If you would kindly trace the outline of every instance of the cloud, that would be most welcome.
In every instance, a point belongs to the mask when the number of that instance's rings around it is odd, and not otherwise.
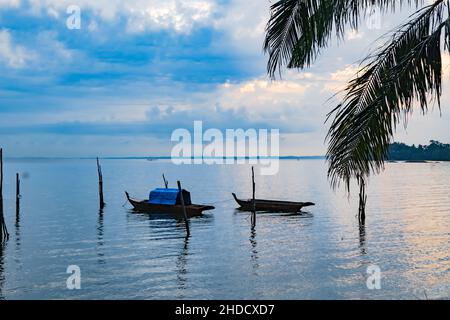
[[[140,32],[150,30],[157,28],[164,29],[172,29],[177,32],[182,33],[189,33],[194,25],[203,25],[211,19],[215,5],[215,2],[201,0],[181,1],[167,0],[165,1],[135,1],[135,3],[127,1],[121,6],[129,17],[127,24],[128,31],[133,32]]]
[[[363,57],[378,37],[399,23],[399,17],[383,17],[383,30],[369,30],[363,22],[358,33],[348,32],[345,43],[334,41],[308,70],[283,70],[281,79],[272,82],[266,75],[267,58],[262,51],[265,25],[269,16],[269,3],[258,0],[204,0],[182,1],[106,0],[90,1],[56,0],[10,1],[0,0],[0,18],[4,29],[0,33],[0,138],[3,145],[18,146],[19,154],[32,155],[45,150],[45,155],[70,153],[73,148],[81,156],[106,145],[104,155],[112,155],[116,145],[118,154],[140,151],[145,143],[167,145],[172,129],[191,128],[194,120],[203,120],[206,128],[280,128],[282,135],[282,146],[287,148],[284,154],[323,154],[325,150],[323,143],[327,130],[326,115],[340,101],[328,99],[342,89],[358,70],[356,61]],[[428,138],[432,127],[447,120],[433,116],[426,128],[421,121],[411,121],[408,139]],[[65,23],[67,5],[80,4],[82,16],[82,30],[68,30]],[[434,130],[442,136],[450,133],[446,125]],[[450,58],[446,57],[445,70],[449,70]],[[443,106],[450,98],[444,95]]]
[[[270,16],[269,3],[263,2],[259,0],[231,0],[223,9],[222,13],[213,23],[214,28],[224,31],[226,41],[218,45],[222,47],[239,51],[239,53],[253,56],[256,54],[260,55],[262,51],[262,47],[264,36],[264,31],[268,20]]]
[[[0,120],[2,127],[1,134],[14,133],[18,134],[45,133],[72,135],[137,135],[170,136],[171,131],[178,128],[190,128],[194,120],[203,120],[206,126],[220,129],[235,128],[277,128],[283,133],[302,133],[311,132],[320,128],[325,112],[323,105],[324,96],[316,96],[317,90],[325,90],[326,83],[322,78],[309,73],[299,74],[291,71],[288,77],[281,81],[273,82],[263,77],[233,83],[229,82],[207,87],[199,87],[197,91],[192,91],[192,85],[171,82],[149,85],[144,82],[138,83],[122,88],[127,95],[117,92],[112,96],[113,86],[100,97],[99,92],[86,92],[72,98],[70,104],[67,97],[63,101],[65,108],[58,107],[56,113],[52,110],[43,110],[38,114],[24,113],[19,119],[14,111],[4,114]],[[170,92],[176,92],[177,96],[170,96]],[[14,126],[9,125],[15,116]],[[327,96],[333,93],[323,92]],[[58,100],[52,103],[58,106]]]
[[[356,30],[352,30],[347,33],[347,39],[350,40],[355,40],[363,38],[364,34],[363,32],[359,32]]]
[[[0,0],[0,8],[16,8],[20,6],[21,0]]]
[[[331,72],[324,85],[324,91],[338,93],[345,89],[347,85],[348,81],[349,81],[356,76],[359,70],[358,66],[354,64],[348,64],[341,69],[334,71],[336,72]]]
[[[62,42],[57,39],[58,37],[57,33],[53,31],[46,31],[36,32],[31,39],[27,38],[21,40],[28,45],[26,47],[13,41],[14,36],[21,36],[17,33],[13,34],[10,30],[4,29],[0,31],[0,57],[4,64],[12,68],[19,69],[26,67],[34,71],[38,71],[44,69],[47,73],[51,70],[51,65],[63,65],[73,60],[76,50],[70,49]]]
[[[11,68],[19,69],[25,67],[26,63],[32,58],[32,53],[28,52],[28,51],[25,47],[18,45],[14,43],[10,33],[8,30],[2,29],[4,30],[0,30],[0,62],[7,66]]]
[[[309,130],[313,125],[307,121],[310,115],[306,115],[308,108],[315,102],[306,100],[308,91],[313,89],[318,84],[312,79],[307,80],[305,76],[301,78],[298,74],[296,78],[273,82],[263,77],[237,83],[226,83],[218,87],[217,91],[214,95],[218,104],[228,110],[237,110],[242,109],[246,111],[252,119],[272,123],[283,131],[288,131],[290,132]]]
[[[191,0],[187,1],[179,0],[98,0],[94,1],[86,0],[49,0],[19,1],[21,0],[9,1],[1,0],[0,6],[19,7],[24,11],[31,15],[38,16],[49,16],[56,19],[66,19],[68,15],[66,11],[69,6],[76,5],[81,8],[82,24],[84,18],[89,17],[99,20],[107,24],[115,24],[120,23],[125,19],[126,30],[130,32],[144,32],[158,30],[171,30],[177,33],[188,33],[196,26],[200,26],[210,22],[218,5],[216,1],[210,0]]]

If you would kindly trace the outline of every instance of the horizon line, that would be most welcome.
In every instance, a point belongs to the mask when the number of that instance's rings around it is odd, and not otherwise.
[[[11,159],[12,160],[18,160],[22,159],[37,160],[41,159],[44,160],[66,160],[77,159],[84,160],[103,159],[107,160],[134,159],[146,159],[159,160],[182,159],[278,159],[282,160],[293,159],[324,159],[327,157],[323,155],[301,156],[294,156],[291,155],[287,156],[281,156],[277,157],[273,156],[237,156],[239,157],[234,156],[226,157],[228,156],[218,157],[193,157],[195,156],[187,157],[156,156],[93,156],[12,156],[4,157],[5,160]]]

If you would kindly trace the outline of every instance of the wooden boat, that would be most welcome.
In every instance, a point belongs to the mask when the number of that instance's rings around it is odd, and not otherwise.
[[[277,212],[288,212],[295,213],[301,211],[302,208],[310,206],[314,206],[315,204],[311,202],[293,202],[287,201],[271,200],[255,199],[255,203],[256,211]],[[252,211],[253,209],[252,199],[244,200],[238,199],[235,193],[232,193],[233,197],[240,207],[239,209],[245,211]]]
[[[133,199],[129,196],[128,192],[125,192],[128,200],[135,210],[140,212],[149,213],[155,213],[170,214],[176,216],[183,217],[184,215],[180,201],[177,195],[176,200],[171,203],[162,201],[158,201],[159,203],[152,202],[152,199],[146,200],[139,200]],[[183,195],[185,200],[185,204],[186,212],[188,217],[201,216],[203,211],[215,209],[213,206],[205,205],[191,204],[189,192],[183,189]]]

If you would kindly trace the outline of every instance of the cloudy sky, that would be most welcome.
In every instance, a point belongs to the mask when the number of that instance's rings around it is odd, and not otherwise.
[[[373,24],[363,23],[359,31],[349,31],[344,43],[334,43],[309,70],[283,72],[283,80],[270,81],[266,74],[266,58],[262,51],[264,28],[269,16],[270,0],[95,0],[0,0],[0,144],[10,156],[128,156],[169,155],[173,145],[170,141],[171,131],[177,128],[192,128],[193,120],[203,120],[206,128],[279,128],[281,133],[281,155],[323,155],[326,148],[324,141],[328,126],[324,123],[326,114],[337,102],[337,98],[330,99],[357,70],[357,62],[375,45],[377,38],[408,17],[408,8],[396,15],[384,16]],[[447,74],[444,89],[442,117],[437,109],[425,118],[417,111],[410,121],[407,131],[400,127],[396,139],[410,143],[426,143],[430,138],[450,142],[448,78]],[[81,29],[67,28],[67,8],[77,4],[81,9]]]

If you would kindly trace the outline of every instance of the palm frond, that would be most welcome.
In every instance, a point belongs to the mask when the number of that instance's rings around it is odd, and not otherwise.
[[[440,107],[442,62],[441,57],[441,38],[443,29],[448,35],[450,28],[448,15],[444,15],[445,0],[439,0],[417,12],[408,23],[400,27],[389,42],[365,61],[365,65],[355,79],[348,84],[343,102],[328,115],[335,116],[328,134],[329,145],[327,156],[329,163],[329,176],[333,186],[337,186],[343,180],[349,190],[351,178],[364,177],[380,171],[383,167],[394,131],[402,116],[412,111],[414,102],[418,101],[423,112],[427,111],[430,103],[436,102]],[[448,47],[448,37],[446,41]]]
[[[277,2],[271,6],[271,16],[266,29],[266,36],[264,44],[264,50],[269,53],[268,72],[272,77],[279,68],[291,59],[293,49],[302,35],[303,31],[301,25],[304,25],[314,11],[317,1],[311,1],[311,6],[309,11],[304,0],[283,0]]]
[[[348,27],[358,29],[359,20],[365,16],[367,7],[379,7],[382,11],[393,10],[405,3],[419,5],[424,0],[279,0],[271,6],[271,17],[266,28],[266,36],[264,44],[264,51],[269,54],[267,69],[270,76],[274,77],[275,73],[285,65],[289,68],[303,68],[310,65],[314,61],[321,49],[327,47],[333,34],[342,39]]]

